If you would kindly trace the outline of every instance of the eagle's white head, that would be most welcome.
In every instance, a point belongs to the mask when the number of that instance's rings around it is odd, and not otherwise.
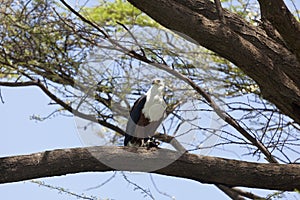
[[[157,91],[158,93],[162,93],[165,87],[165,85],[163,81],[163,80],[158,79],[154,79],[152,82],[152,87],[148,92],[152,89]]]
[[[146,96],[146,102],[142,111],[146,117],[150,120],[150,122],[159,120],[163,117],[166,107],[166,105],[163,98],[163,93],[165,86],[163,81],[159,79],[155,79],[152,83],[152,87],[147,91]]]

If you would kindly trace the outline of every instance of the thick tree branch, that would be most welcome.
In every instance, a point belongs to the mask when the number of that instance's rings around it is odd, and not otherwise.
[[[300,60],[300,24],[295,18],[291,12],[288,9],[283,0],[258,0],[259,4],[260,2],[260,7],[262,16],[262,20],[268,20],[280,34],[290,50],[296,54],[299,60]]]
[[[231,198],[234,199],[238,199],[240,200],[245,199],[241,196],[249,197],[248,193],[239,189],[225,186],[226,185],[221,185],[219,184],[215,186],[217,187]],[[186,153],[188,152],[185,148],[185,147],[180,144],[174,137],[164,134],[159,134],[159,133],[154,136],[161,141],[163,141],[171,144],[178,152],[182,153]],[[242,193],[242,194],[239,193],[243,192]]]
[[[87,148],[81,148],[65,149],[49,151],[27,155],[0,158],[0,183],[6,183],[44,177],[65,175],[70,173],[89,172],[101,172],[115,170],[103,164],[92,155],[96,155],[104,162],[114,162],[119,165],[119,170],[140,171],[144,171],[146,167],[155,163],[175,160],[177,156],[177,152],[164,149],[152,149],[120,147],[91,147]],[[300,188],[300,165],[294,164],[282,165],[284,164],[263,164],[233,160],[211,157],[209,157],[186,153],[167,167],[154,171],[154,173],[190,179],[204,183],[220,184],[230,186],[240,186],[276,190],[292,191],[296,188]]]
[[[264,30],[247,22],[243,18],[224,9],[224,16],[226,20],[226,25],[220,23],[215,6],[211,1],[207,0],[127,0],[158,22],[169,29],[177,31],[187,35],[195,40],[201,45],[217,53],[223,57],[231,61],[257,82],[264,97],[275,104],[281,111],[300,123],[300,64],[295,55],[283,45],[277,42],[268,36]]]

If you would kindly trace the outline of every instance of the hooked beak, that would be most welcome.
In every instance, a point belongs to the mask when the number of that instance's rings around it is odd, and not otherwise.
[[[155,84],[156,85],[160,85],[158,84],[162,81],[158,79],[156,79],[152,81],[153,86]]]

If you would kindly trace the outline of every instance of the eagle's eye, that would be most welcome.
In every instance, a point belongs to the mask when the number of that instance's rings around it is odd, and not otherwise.
[[[156,79],[154,80],[153,80],[152,84],[159,84],[161,81],[162,80]]]

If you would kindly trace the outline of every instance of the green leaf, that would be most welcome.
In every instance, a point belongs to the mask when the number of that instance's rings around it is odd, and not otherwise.
[[[85,8],[82,13],[83,14],[88,18],[104,26],[115,26],[117,21],[118,22],[125,25],[137,25],[143,27],[154,27],[158,28],[160,25],[138,9],[136,8],[126,1],[120,0],[115,0],[117,1],[109,2],[105,2],[101,1],[99,6],[90,8]]]

